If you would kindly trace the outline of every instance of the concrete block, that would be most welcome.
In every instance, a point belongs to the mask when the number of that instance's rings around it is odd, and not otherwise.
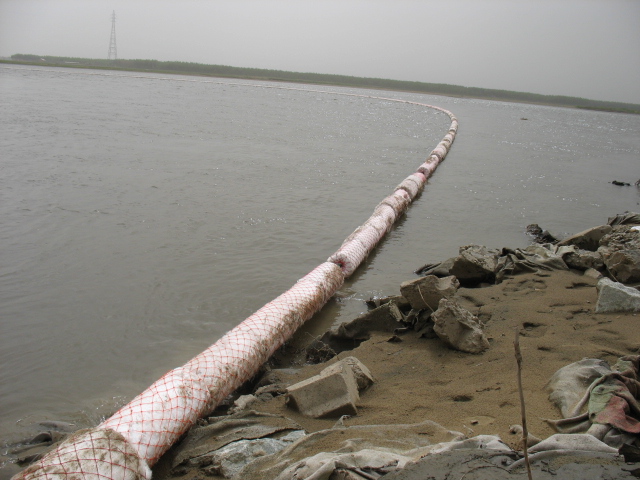
[[[348,364],[340,363],[340,367],[324,375],[318,375],[288,387],[286,397],[287,405],[296,409],[304,415],[316,418],[333,417],[339,417],[343,415],[357,415],[357,409],[356,404],[359,400],[358,387],[352,369]]]
[[[351,368],[353,374],[360,392],[366,389],[374,383],[374,379],[371,373],[367,367],[355,357],[350,356],[322,370],[321,375],[326,375],[334,373],[336,371],[340,371],[344,364]]]

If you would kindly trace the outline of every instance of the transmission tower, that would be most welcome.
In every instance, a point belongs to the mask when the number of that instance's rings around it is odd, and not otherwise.
[[[116,60],[117,58],[116,35],[115,24],[116,15],[115,17],[115,11],[113,11],[112,16],[112,25],[110,41],[109,49],[108,54],[108,59],[111,60],[111,59]]]

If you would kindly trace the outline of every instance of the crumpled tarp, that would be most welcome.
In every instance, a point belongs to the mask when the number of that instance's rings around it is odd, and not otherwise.
[[[563,258],[568,254],[577,253],[578,249],[574,246],[559,246],[549,243],[531,245],[525,248],[490,250],[483,246],[473,245],[462,247],[460,255],[437,264],[426,265],[415,272],[421,275],[435,275],[439,277],[451,275],[455,275],[463,283],[491,282],[500,283],[505,276],[520,273],[569,269]]]
[[[590,385],[583,397],[569,414],[569,417],[561,420],[547,420],[548,423],[561,433],[575,433],[586,432],[603,441],[613,447],[618,448],[625,444],[640,444],[640,355],[622,356],[618,361],[611,372],[601,376]],[[579,413],[586,407],[585,413]]]
[[[195,427],[188,432],[185,437],[173,450],[173,467],[182,463],[217,450],[231,443],[243,440],[250,440],[263,438],[274,434],[278,432],[287,431],[302,430],[302,427],[290,419],[282,416],[257,412],[252,410],[247,410],[234,415],[223,417],[211,417],[209,425]]]
[[[615,215],[616,216],[608,218],[608,224],[612,226],[619,225],[626,225],[624,224],[633,225],[640,225],[640,213],[626,212],[627,213]]]
[[[611,372],[611,366],[605,361],[600,359],[588,358],[583,358],[582,360],[572,363],[561,368],[553,374],[546,386],[550,393],[549,399],[560,411],[564,419],[565,418],[572,416],[575,408],[582,399],[586,391],[591,384],[602,376]]]
[[[426,448],[435,443],[454,441],[464,438],[463,433],[450,431],[431,420],[415,424],[379,425],[351,426],[347,427],[339,426],[310,434],[300,439],[280,452],[254,461],[232,478],[239,480],[261,480],[267,478],[282,480],[309,480],[328,479],[336,469],[351,473],[351,478],[359,479],[372,478],[400,468],[409,460],[420,458]],[[368,476],[359,475],[358,470]]]
[[[506,275],[543,270],[549,271],[554,270],[568,270],[569,268],[564,261],[563,258],[566,254],[578,252],[575,246],[559,246],[552,244],[541,244],[539,245],[531,245],[523,249],[514,249],[502,248],[502,254],[498,261],[498,267],[496,273],[496,278],[499,282]]]
[[[400,455],[391,450],[369,448],[353,451],[342,449],[332,452],[322,452],[286,465],[282,462],[283,468],[277,475],[276,480],[374,480],[381,477],[385,480],[449,480],[453,478],[465,478],[477,480],[525,480],[527,476],[522,454],[511,449],[498,436],[480,435],[469,439],[441,443],[418,448]],[[590,435],[574,435],[556,434],[541,442],[530,450],[529,460],[536,480],[582,480],[586,478],[597,480],[634,478],[632,471],[638,466],[625,462],[616,449],[608,446]],[[245,479],[246,470],[234,477]],[[273,478],[266,472],[262,478]]]

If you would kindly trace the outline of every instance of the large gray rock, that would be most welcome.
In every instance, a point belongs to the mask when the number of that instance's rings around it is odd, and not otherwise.
[[[640,282],[640,250],[620,250],[613,253],[606,259],[605,263],[612,276],[622,283],[627,283]]]
[[[609,225],[604,225],[591,228],[582,232],[573,235],[565,239],[558,243],[559,246],[574,245],[580,249],[595,251],[599,248],[599,243],[603,236],[609,233],[614,229]]]
[[[584,271],[590,269],[601,270],[604,265],[603,255],[599,252],[579,249],[575,252],[570,252],[563,256],[563,259],[567,266],[571,268]]]
[[[450,298],[455,294],[460,284],[455,276],[449,276],[442,278],[432,275],[419,278],[414,280],[403,282],[400,287],[401,295],[407,299],[414,310],[421,310],[427,308],[435,311],[438,307],[439,301],[443,298]]]
[[[434,322],[434,331],[444,342],[455,349],[469,353],[480,353],[489,348],[489,343],[483,332],[481,323],[478,318],[465,309],[458,305],[455,301],[444,298],[440,300],[438,310],[431,315]]]
[[[317,375],[288,387],[286,397],[287,405],[296,409],[304,415],[316,418],[337,417],[344,415],[357,415],[357,409],[356,405],[359,400],[358,384],[354,373],[350,365],[345,362],[338,362],[337,364]]]
[[[455,276],[463,284],[472,284],[486,281],[493,282],[498,268],[498,263],[500,252],[496,250],[489,250],[486,246],[471,245],[460,247],[458,257],[454,258],[454,262],[450,270],[450,274]]]
[[[640,312],[640,292],[636,289],[611,280],[605,277],[599,280],[597,286],[599,293],[595,311],[597,313],[620,312]]]
[[[634,227],[627,225],[618,225],[613,227],[613,230],[609,233],[602,237],[599,243],[600,245],[599,249],[605,256],[619,250],[623,250],[640,249],[640,231],[634,229]]]

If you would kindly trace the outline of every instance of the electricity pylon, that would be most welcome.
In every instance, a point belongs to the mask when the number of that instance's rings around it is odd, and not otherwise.
[[[116,60],[117,58],[116,38],[115,21],[115,11],[113,11],[112,16],[112,25],[108,57],[109,60],[113,59]]]

